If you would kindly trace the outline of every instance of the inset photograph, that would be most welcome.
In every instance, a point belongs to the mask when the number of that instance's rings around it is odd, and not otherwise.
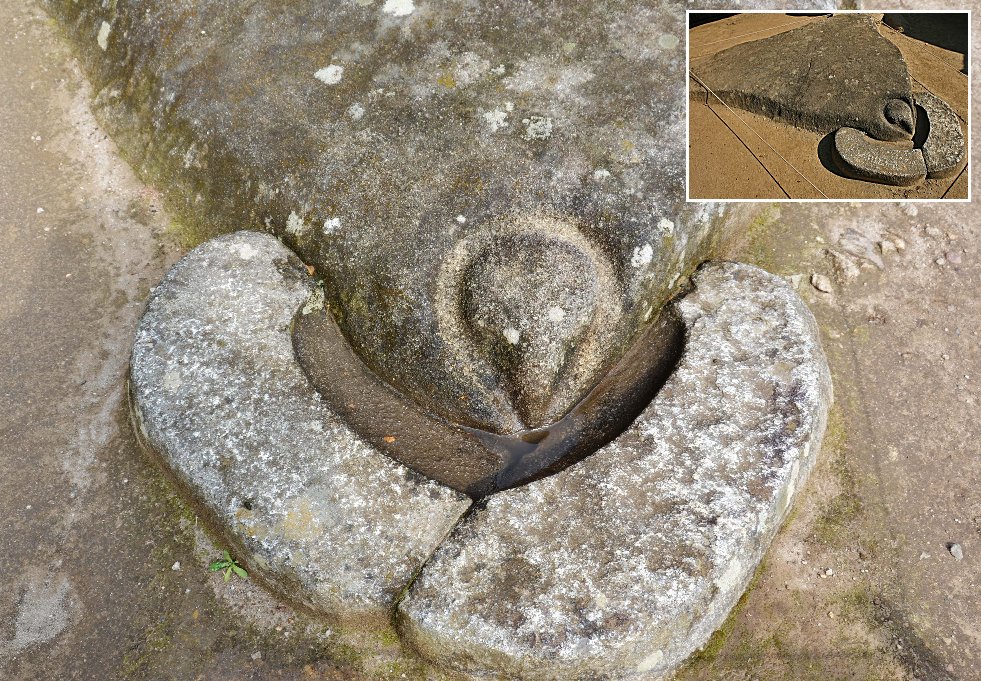
[[[720,13],[694,11],[688,12],[688,200],[970,200],[969,154],[970,66],[969,12]]]

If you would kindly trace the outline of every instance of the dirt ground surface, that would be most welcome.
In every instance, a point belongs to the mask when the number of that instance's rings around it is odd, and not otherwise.
[[[705,92],[693,79],[689,81],[693,95],[689,105],[689,199],[819,199],[824,198],[871,199],[967,199],[969,174],[966,165],[952,177],[927,180],[913,187],[897,187],[848,178],[839,172],[831,158],[832,136],[797,128],[741,109],[731,108]],[[906,60],[915,90],[927,90],[947,102],[960,119],[966,139],[969,101],[969,78],[963,71],[963,55],[913,38],[880,23],[879,32],[898,47]],[[744,14],[696,27],[689,32],[689,64],[693,65],[725,49],[794,29],[810,23],[824,21],[826,17],[789,16],[784,14]]]
[[[336,639],[328,627],[294,612],[245,580],[224,581],[206,568],[220,553],[133,438],[124,397],[127,360],[135,326],[150,289],[188,246],[153,192],[136,179],[88,112],[89,92],[52,22],[28,0],[7,0],[0,13],[0,316],[0,679],[416,679],[418,671],[383,656],[367,660]],[[794,280],[819,320],[835,380],[836,406],[817,468],[740,606],[700,654],[676,675],[678,679],[921,679],[981,679],[981,424],[978,419],[981,374],[981,220],[972,204],[786,204],[767,210],[734,255]]]

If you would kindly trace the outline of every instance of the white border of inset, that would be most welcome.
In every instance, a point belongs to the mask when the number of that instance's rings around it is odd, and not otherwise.
[[[972,28],[972,10],[929,9],[921,10],[897,9],[845,10],[793,8],[762,10],[739,10],[720,7],[715,9],[686,10],[685,25],[685,96],[686,100],[685,143],[685,184],[686,202],[693,203],[743,202],[760,203],[827,202],[865,202],[870,203],[893,202],[922,202],[971,203],[973,160],[973,130],[972,123],[973,91],[972,82],[974,75]],[[967,198],[816,198],[804,199],[780,198],[690,198],[690,86],[691,82],[690,63],[690,14],[832,14],[966,14],[968,26],[968,45],[967,58],[968,70],[967,163],[966,167],[968,188]]]

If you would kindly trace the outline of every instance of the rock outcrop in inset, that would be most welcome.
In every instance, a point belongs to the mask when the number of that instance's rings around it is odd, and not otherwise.
[[[855,14],[838,14],[791,30],[724,50],[694,65],[692,96],[699,95],[816,132],[833,134],[832,155],[840,174],[857,179],[898,186],[913,186],[928,178],[949,177],[961,169],[966,151],[959,118],[944,101],[928,92],[913,93],[908,67],[899,49],[879,33],[874,17]],[[919,129],[929,129],[925,140],[914,139]]]
[[[839,14],[774,36],[738,45],[718,53],[694,66],[693,73],[727,104],[821,133],[830,133],[842,127],[856,128],[879,140],[911,139],[914,131],[912,88],[905,61],[898,48],[878,33],[872,17],[852,14]]]

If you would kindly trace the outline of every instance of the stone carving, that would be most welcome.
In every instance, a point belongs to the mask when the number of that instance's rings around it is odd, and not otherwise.
[[[833,143],[834,159],[841,171],[852,177],[897,186],[910,186],[922,182],[928,175],[922,151],[918,149],[905,149],[875,142],[859,130],[843,126],[835,132]]]
[[[480,368],[479,378],[487,394],[494,394],[501,416],[496,421],[518,423],[511,432],[496,432],[467,425],[478,420],[472,413],[459,424],[454,418],[467,407],[432,412],[407,402],[407,396],[377,378],[351,355],[341,334],[326,311],[302,316],[293,327],[299,361],[325,399],[383,451],[430,477],[477,498],[582,458],[617,435],[645,406],[672,367],[678,338],[668,322],[650,322],[623,357],[616,356],[613,341],[629,321],[622,304],[622,279],[605,254],[572,224],[540,216],[531,219],[477,232],[473,237],[462,239],[440,270],[436,302],[438,332],[455,364]]]
[[[432,663],[469,674],[549,678],[656,676],[679,663],[720,624],[741,593],[811,467],[818,451],[831,397],[830,379],[812,316],[788,284],[753,267],[728,263],[706,265],[696,273],[693,291],[664,311],[657,335],[681,344],[680,359],[654,400],[611,443],[560,472],[491,496],[464,518],[470,499],[386,456],[313,388],[291,346],[290,323],[323,314],[323,293],[294,254],[271,236],[242,231],[204,244],[183,258],[155,290],[139,328],[132,358],[131,391],[136,422],[144,440],[209,517],[220,526],[257,576],[283,595],[348,626],[387,628],[397,606],[402,639]],[[669,332],[673,323],[684,328],[684,341]]]
[[[405,4],[405,13],[386,13],[383,3],[263,2],[194,0],[195,12],[169,0],[103,2],[52,0],[51,6],[78,41],[99,95],[97,105],[109,130],[132,145],[151,172],[164,178],[187,223],[266,230],[279,236],[325,280],[326,303],[348,343],[373,373],[426,411],[462,425],[496,433],[516,433],[527,429],[514,398],[523,390],[525,416],[544,408],[551,418],[573,403],[626,351],[695,264],[710,256],[747,210],[684,202],[684,3],[650,0],[635,3],[504,0],[493,5],[465,2]],[[461,352],[441,335],[447,327],[440,300],[445,262],[455,257],[461,242],[532,221],[565,225],[598,253],[619,278],[608,303],[622,311],[602,342],[594,335],[558,373],[551,397],[532,398],[532,388],[485,378],[503,373],[505,359]],[[95,41],[102,22],[112,25],[104,51]]]
[[[419,651],[449,668],[474,675],[493,673],[509,679],[591,679],[643,674],[656,679],[705,642],[735,604],[815,459],[830,403],[830,378],[811,314],[786,282],[751,266],[708,264],[696,273],[694,290],[673,306],[688,335],[678,367],[653,401],[623,435],[587,459],[555,475],[493,496],[462,521],[429,561],[399,607],[399,628]]]
[[[183,258],[154,291],[138,330],[131,361],[130,393],[138,431],[210,521],[221,528],[253,568],[254,575],[298,603],[347,623],[385,623],[397,598],[470,503],[469,499],[398,464],[363,441],[323,401],[307,380],[294,355],[289,330],[290,321],[316,289],[299,259],[274,238],[256,233],[240,232],[207,242]]]
[[[600,372],[614,363],[614,339],[620,336],[628,318],[623,299],[623,283],[606,255],[570,222],[536,216],[502,229],[490,229],[460,242],[441,270],[441,285],[437,292],[437,329],[455,351],[470,356],[463,363],[486,357],[505,394],[509,416],[499,420],[519,423],[519,430],[542,428],[564,416],[600,378]]]
[[[753,208],[684,201],[684,4],[668,0],[632,3],[502,0],[498,2],[209,2],[52,0],[51,7],[74,38],[99,95],[95,105],[105,124],[168,194],[187,223],[215,230],[252,229],[208,240],[182,259],[153,293],[133,346],[130,389],[136,426],[147,445],[257,577],[277,593],[352,631],[392,634],[398,603],[421,577],[400,615],[400,639],[434,664],[490,675],[509,674],[524,653],[448,662],[432,652],[443,618],[459,616],[440,601],[423,608],[445,568],[444,543],[468,513],[480,524],[473,500],[524,499],[610,462],[590,455],[622,447],[650,464],[650,405],[701,327],[667,302],[684,293],[690,275],[751,218]],[[697,604],[691,642],[718,624],[771,535],[816,450],[830,391],[779,392],[805,374],[825,376],[813,329],[784,286],[771,300],[751,293],[759,277],[732,268],[699,284],[699,301],[745,312],[728,321],[747,338],[712,371],[742,376],[748,388],[731,397],[755,415],[750,437],[800,416],[794,436],[757,438],[732,469],[745,475],[727,488],[747,502],[711,530],[700,524],[699,546],[679,546],[679,562],[724,545],[742,557],[716,600]],[[688,653],[667,621],[675,610],[645,610],[622,571],[603,596],[637,624],[636,640],[611,627],[625,646],[602,664],[590,655],[609,652],[586,640],[571,666],[620,677],[666,668]],[[628,472],[592,480],[616,499],[637,499],[618,516],[584,492],[562,508],[598,513],[596,541],[654,537],[631,534],[661,509],[657,488],[630,489],[639,480]],[[586,550],[565,564],[558,552],[540,566],[602,581]],[[513,522],[540,536],[543,506],[523,502]],[[542,582],[529,581],[530,600],[493,593],[517,611],[548,593]],[[571,663],[558,659],[529,666],[558,677]],[[718,434],[710,418],[691,437],[700,443]],[[536,560],[533,549],[514,549],[516,564]],[[519,621],[494,636],[525,637]],[[776,357],[752,355],[753,346],[773,349]],[[736,296],[743,278],[749,298]],[[759,520],[752,532],[738,522]]]
[[[927,135],[922,147],[922,152],[927,170],[927,178],[942,178],[954,175],[963,165],[966,153],[965,140],[958,117],[944,101],[928,92],[923,91],[915,94],[916,103],[926,115],[928,120]]]
[[[921,147],[909,149],[876,143],[860,131],[846,126],[835,132],[833,148],[835,161],[844,173],[853,177],[887,184],[903,186],[915,185],[927,178],[949,177],[959,171],[965,158],[965,143],[959,119],[946,103],[928,92],[917,92],[914,97],[926,132]]]

